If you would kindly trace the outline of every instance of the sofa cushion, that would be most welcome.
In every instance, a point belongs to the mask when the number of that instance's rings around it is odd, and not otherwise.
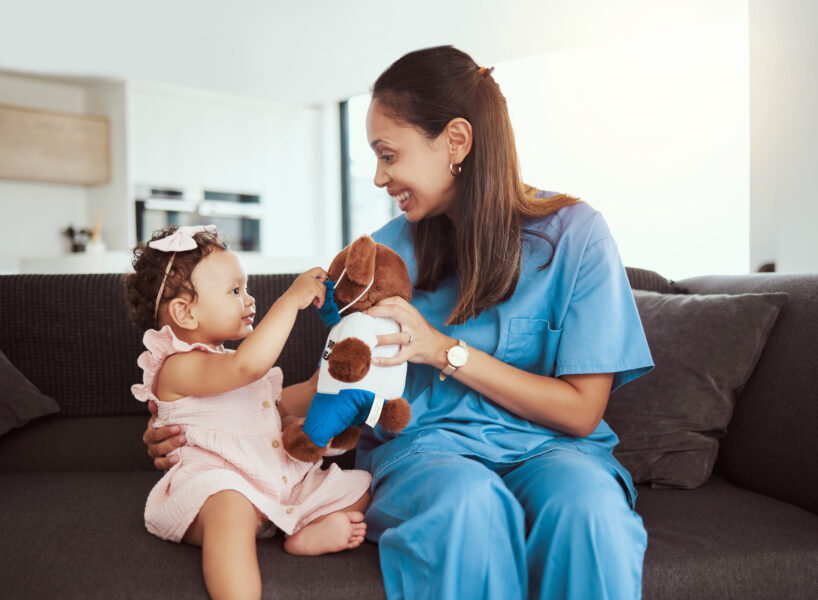
[[[53,399],[41,393],[8,359],[4,353],[0,350],[0,435],[4,434],[13,428],[21,427],[33,419],[58,412],[60,407]]]
[[[148,413],[146,409],[142,415],[127,415],[116,417],[77,417],[69,419],[54,416],[43,418],[29,424],[25,428],[11,431],[0,439],[0,472],[46,472],[146,470],[156,473],[153,462],[148,456],[141,438],[148,424]],[[345,469],[354,469],[355,449],[335,457],[325,457],[324,464],[335,463]]]
[[[673,295],[634,290],[634,295],[656,367],[653,371],[616,391],[611,397],[605,418],[621,439],[614,453],[637,482],[651,482],[656,488],[669,486],[690,489],[702,485],[711,474],[717,456],[719,440],[724,434],[732,414],[735,394],[750,377],[787,294],[695,295]]]
[[[146,532],[143,517],[144,505],[149,491],[162,473],[147,471],[128,472],[18,473],[0,474],[0,562],[0,579],[4,598],[128,598],[152,600],[159,598],[207,598],[201,572],[201,550],[195,547],[163,541]],[[284,552],[281,534],[273,538],[258,541],[258,554],[264,589],[264,597],[291,600],[354,598],[385,598],[376,545],[368,542],[354,550],[316,557],[295,557]]]
[[[815,558],[818,554],[818,516],[798,507],[732,485],[714,475],[705,485],[695,490],[658,490],[639,485],[636,509],[641,515],[648,533],[648,543],[643,572],[643,595],[646,600],[673,598],[741,598],[746,600],[776,598],[813,598],[818,587],[818,571],[815,567]]]
[[[141,437],[147,426],[149,416],[146,409],[141,416],[87,417],[64,418],[53,416],[43,418],[28,424],[25,428],[11,431],[0,439],[0,472],[95,471],[147,470],[155,472],[152,460],[148,456]]]
[[[0,556],[0,578],[5,596],[12,598],[207,598],[201,576],[200,549],[163,541],[145,531],[142,515],[145,498],[160,474],[148,471],[134,472],[0,473]],[[705,486],[693,491],[655,490],[640,485],[637,506],[649,534],[644,566],[643,591],[645,600],[669,598],[809,598],[818,585],[818,572],[812,567],[818,548],[818,517],[802,509],[735,487],[714,476]],[[351,551],[317,557],[294,557],[283,552],[281,536],[258,542],[258,553],[264,586],[264,597],[290,600],[332,598],[384,598],[376,545],[369,543]]]

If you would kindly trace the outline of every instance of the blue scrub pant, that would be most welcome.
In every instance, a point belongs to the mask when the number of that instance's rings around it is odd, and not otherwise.
[[[641,597],[642,564],[647,538],[640,516],[634,512],[613,468],[600,459],[571,448],[559,448],[515,465],[498,465],[446,452],[412,452],[376,472],[373,482],[373,501],[367,512],[368,538],[378,544],[387,597],[391,599],[509,599],[536,598],[628,599]]]

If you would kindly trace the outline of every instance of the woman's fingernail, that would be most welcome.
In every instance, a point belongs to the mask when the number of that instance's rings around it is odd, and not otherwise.
[[[179,457],[177,455],[173,455],[169,457],[171,464],[175,464],[179,461]]]
[[[181,445],[186,443],[186,439],[184,435],[181,436],[180,435],[178,439]]]

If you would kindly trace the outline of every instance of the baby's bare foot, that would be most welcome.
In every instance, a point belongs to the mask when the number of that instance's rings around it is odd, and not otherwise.
[[[312,556],[354,548],[360,545],[364,540],[366,529],[363,513],[356,511],[332,513],[309,524],[285,540],[284,548],[287,552],[298,555],[307,555]]]

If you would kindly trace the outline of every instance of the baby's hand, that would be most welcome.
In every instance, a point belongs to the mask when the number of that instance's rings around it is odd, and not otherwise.
[[[313,304],[319,307],[323,304],[325,298],[326,288],[322,283],[329,278],[329,274],[320,267],[315,267],[298,276],[287,291],[285,295],[292,299],[297,305],[299,309],[303,309]]]

